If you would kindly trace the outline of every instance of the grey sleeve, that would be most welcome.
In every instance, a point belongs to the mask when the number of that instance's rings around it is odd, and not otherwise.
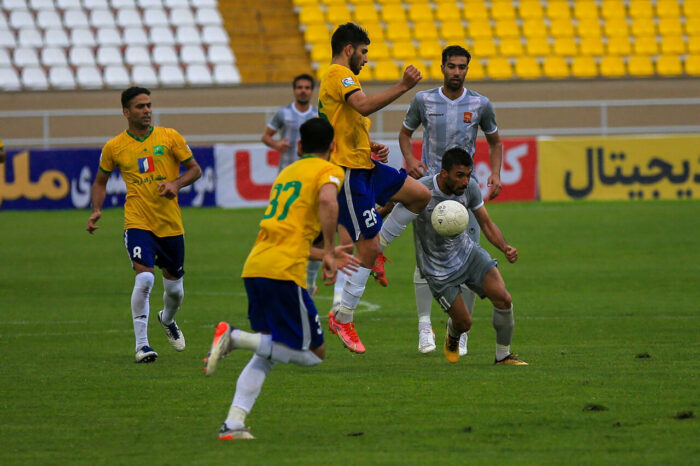
[[[268,123],[268,127],[269,127],[277,131],[279,131],[284,125],[284,119],[282,109],[279,109]]]
[[[468,201],[467,209],[474,210],[480,208],[484,204],[483,197],[478,183],[474,178],[470,179],[467,189]]]
[[[421,118],[420,105],[418,101],[420,96],[416,95],[412,100],[409,107],[408,111],[402,124],[409,130],[413,131],[419,127],[422,121]]]
[[[483,110],[481,116],[479,123],[482,130],[485,134],[491,134],[497,131],[498,128],[493,107],[490,101],[486,98],[486,105]]]

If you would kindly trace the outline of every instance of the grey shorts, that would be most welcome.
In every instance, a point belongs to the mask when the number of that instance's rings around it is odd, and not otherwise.
[[[484,277],[488,271],[497,266],[497,260],[491,258],[488,252],[476,244],[467,259],[467,265],[462,273],[454,275],[442,280],[437,280],[428,276],[426,278],[427,282],[434,297],[445,312],[449,309],[457,296],[460,292],[460,285],[465,284],[482,299],[485,297],[482,287]]]

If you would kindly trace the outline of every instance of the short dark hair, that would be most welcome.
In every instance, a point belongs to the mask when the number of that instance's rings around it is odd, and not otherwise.
[[[473,160],[470,154],[465,150],[459,147],[454,147],[447,150],[442,157],[441,168],[448,171],[455,165],[463,165],[467,167],[473,167]]]
[[[143,94],[150,95],[151,91],[145,88],[141,87],[130,87],[122,92],[121,97],[122,108],[128,108],[130,103],[133,98],[139,95]]]
[[[313,77],[310,75],[305,73],[297,76],[293,79],[293,88],[296,88],[297,82],[301,80],[306,80],[310,82],[311,83],[311,87],[313,90],[315,83]]]
[[[328,151],[333,140],[334,136],[334,130],[330,123],[325,119],[316,117],[308,120],[300,126],[301,145],[303,154],[311,154],[324,153]]]
[[[443,50],[442,55],[442,66],[446,63],[449,57],[462,56],[467,57],[467,65],[471,59],[471,54],[464,48],[458,45],[450,45]]]
[[[356,48],[359,44],[370,45],[370,40],[367,31],[355,23],[349,22],[339,26],[333,34],[331,40],[332,55],[335,56],[339,55],[347,45],[351,45]]]

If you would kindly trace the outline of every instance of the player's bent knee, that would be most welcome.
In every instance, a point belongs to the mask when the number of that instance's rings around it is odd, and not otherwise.
[[[326,348],[324,343],[322,345],[316,348],[312,348],[311,350],[318,358],[322,360],[325,359],[326,352]]]

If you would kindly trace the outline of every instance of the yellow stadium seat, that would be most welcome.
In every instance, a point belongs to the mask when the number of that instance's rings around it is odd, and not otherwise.
[[[433,13],[432,9],[428,3],[423,3],[421,4],[414,4],[410,5],[409,10],[409,19],[414,22],[421,21],[433,21]]]
[[[389,4],[385,5],[382,5],[381,16],[382,20],[387,23],[394,22],[406,22],[406,18],[405,11],[402,4]]]
[[[656,61],[656,74],[663,76],[678,76],[683,74],[683,70],[682,63],[678,55],[661,55]]]
[[[368,55],[369,59],[373,61],[378,60],[385,60],[389,58],[391,54],[387,45],[386,41],[375,41],[373,40],[368,48]]]
[[[613,19],[605,21],[604,26],[604,32],[607,37],[623,37],[627,38],[629,35],[629,30],[627,22],[625,19]]]
[[[658,23],[658,27],[659,33],[663,36],[674,36],[683,34],[683,29],[679,18],[660,18]]]
[[[686,18],[685,29],[687,35],[692,36],[700,35],[700,17],[692,17],[690,18]]]
[[[553,49],[554,55],[561,56],[572,57],[578,55],[577,44],[573,38],[562,37],[562,38],[555,39]]]
[[[401,73],[410,65],[413,65],[421,74],[424,79],[428,79],[429,75],[429,70],[424,61],[416,59],[404,61],[402,66],[400,67]]]
[[[519,57],[524,55],[523,47],[520,38],[512,38],[508,39],[502,39],[500,45],[499,49],[502,56],[509,57]]]
[[[578,78],[593,78],[598,76],[598,68],[596,62],[594,58],[589,56],[578,56],[573,59],[571,67],[571,73],[573,77]]]
[[[654,69],[653,64],[649,56],[631,56],[628,61],[627,65],[629,74],[633,76],[650,76],[654,74]]]
[[[293,5],[296,6],[302,7],[308,5],[316,5],[318,4],[318,0],[293,0]]]
[[[569,38],[574,36],[574,27],[572,21],[569,19],[557,19],[552,21],[550,27],[550,35],[554,38],[569,37]]]
[[[425,40],[430,39],[434,40],[438,39],[438,30],[433,21],[420,21],[415,23],[413,32],[415,38],[419,40]]]
[[[532,56],[545,57],[551,55],[551,49],[548,38],[528,38],[526,43],[526,47],[527,55]]]
[[[500,38],[513,38],[520,37],[520,32],[518,24],[515,19],[503,19],[496,22],[495,31],[495,35]]]
[[[533,19],[540,19],[544,17],[544,12],[541,3],[537,0],[524,0],[520,2],[519,11],[519,17],[524,20]],[[538,67],[539,70],[539,64]]]
[[[601,59],[600,68],[600,72],[601,76],[606,77],[622,77],[626,75],[626,69],[625,64],[623,60],[620,56],[606,56]]]
[[[302,7],[299,13],[299,22],[305,25],[318,24],[323,24],[325,20],[323,12],[317,5],[309,5]]]
[[[580,54],[583,56],[601,56],[605,54],[605,50],[603,42],[600,38],[588,37],[590,38],[582,38],[580,42]]]
[[[700,35],[695,35],[697,36],[690,36],[688,39],[687,47],[688,49],[688,53],[692,55],[700,55]]]
[[[359,5],[373,4],[374,2],[374,0],[348,0],[350,4],[352,4],[356,6]]]
[[[490,59],[487,64],[487,73],[490,78],[498,80],[505,80],[513,78],[513,71],[512,67],[510,63],[507,59],[499,57],[495,57]]]
[[[426,40],[420,42],[417,51],[418,57],[429,60],[441,60],[441,55],[443,48],[438,40]]]
[[[454,20],[452,21],[448,21],[442,22],[440,29],[440,37],[445,40],[449,42],[450,41],[464,40],[465,36],[465,30],[460,20]]]
[[[393,60],[381,60],[377,61],[373,70],[374,79],[380,81],[394,81],[399,79],[400,75],[399,69]]]
[[[636,37],[651,36],[656,34],[656,27],[654,22],[652,19],[644,18],[637,18],[632,23],[632,35]]]
[[[700,76],[700,53],[695,55],[691,55],[687,56],[684,62],[684,69],[686,74],[693,76]]]
[[[383,5],[400,4],[401,2],[401,0],[376,0],[380,5],[385,6]]]
[[[650,19],[654,17],[654,14],[651,1],[649,0],[630,0],[629,7],[629,16],[634,19],[643,18]]]
[[[383,41],[385,38],[384,29],[380,22],[365,22],[361,25],[367,32],[371,40],[373,45],[380,41]]]
[[[329,63],[331,59],[331,55],[330,41],[325,41],[312,44],[311,53],[310,51],[311,60],[318,63]]]
[[[393,58],[401,61],[410,60],[416,60],[417,54],[415,47],[412,42],[413,41],[407,40],[409,41],[398,41],[394,42],[391,52]]]
[[[538,62],[535,58],[531,57],[519,57],[515,65],[515,73],[519,78],[524,79],[536,79],[541,77],[542,73],[541,68]]]
[[[346,5],[342,4],[343,5],[330,5],[326,12],[326,19],[328,23],[333,24],[343,24],[352,20],[350,12]]]
[[[386,36],[389,40],[394,41],[411,40],[411,31],[408,23],[401,21],[396,21],[394,22],[387,23]]]
[[[556,19],[571,18],[571,11],[568,2],[564,0],[551,0],[547,2],[545,12],[547,17],[551,19]]]
[[[607,45],[607,54],[611,56],[625,56],[631,54],[631,43],[628,37],[627,36],[623,37],[613,37],[608,40]]]
[[[596,37],[596,38],[601,36],[601,31],[600,22],[596,19],[587,19],[585,20],[581,20],[578,22],[577,31],[579,37],[583,38],[592,37]]]
[[[677,0],[657,0],[656,5],[656,11],[657,17],[661,18],[670,17],[676,17],[676,18],[680,16],[680,10],[679,5]],[[688,1],[694,1],[692,0],[685,0]]]
[[[492,3],[491,8],[491,17],[496,20],[512,19],[513,21],[516,17],[515,9],[512,4],[510,0],[497,0]]]
[[[544,62],[543,69],[544,75],[549,78],[553,78],[557,79],[568,78],[570,75],[569,67],[566,61],[563,57],[552,56],[546,58]]]
[[[574,3],[574,17],[579,20],[584,19],[594,19],[599,17],[597,4],[592,0],[580,0],[575,2]]]
[[[319,64],[319,67],[315,70],[315,74],[317,81],[320,81],[325,74],[325,73],[330,66],[330,62],[327,63]]]
[[[489,19],[488,11],[485,4],[480,2],[465,2],[462,12],[463,18],[469,21],[483,21]]]
[[[496,45],[493,39],[487,38],[483,38],[479,39],[475,39],[471,48],[471,52],[474,56],[478,56],[482,58],[488,58],[493,57],[497,55],[497,50]]]
[[[459,7],[456,1],[450,0],[451,1],[441,2],[437,3],[436,7],[435,16],[439,21],[446,21],[458,19],[460,18],[461,12]]]
[[[491,26],[489,22],[471,22],[466,29],[467,36],[473,39],[482,38],[492,38],[492,31]]]
[[[341,5],[345,6],[346,4],[347,3],[343,0],[321,0],[321,3],[328,6],[331,5]]]
[[[700,2],[690,0],[686,0],[683,4],[683,13],[686,19],[691,18],[696,18],[700,17]]]
[[[442,74],[441,63],[441,59],[435,59],[431,61],[429,69],[429,75],[430,79],[434,80],[438,80],[442,81],[444,79],[444,75]]]
[[[603,0],[601,8],[601,16],[605,19],[615,19],[626,18],[627,15],[624,3],[620,0]]]
[[[468,65],[468,70],[467,75],[468,79],[473,81],[476,80],[484,80],[486,73],[482,61],[478,59],[472,58]]]
[[[635,38],[633,46],[634,52],[636,55],[643,56],[654,55],[658,54],[659,50],[658,43],[654,36],[650,36],[646,37],[639,37]]]
[[[661,53],[664,55],[681,55],[686,53],[686,44],[682,36],[666,36],[662,37],[661,44]]]
[[[355,6],[354,15],[355,21],[360,24],[363,24],[367,22],[378,22],[379,20],[378,12],[377,11],[373,4],[363,4]]]
[[[330,32],[325,24],[312,24],[307,27],[304,32],[304,36],[305,42],[309,43],[313,43],[322,42],[330,45]]]
[[[359,78],[364,82],[369,81],[373,81],[374,77],[373,72],[371,67],[366,65],[362,69],[359,75]]]
[[[545,23],[542,19],[528,19],[523,22],[522,31],[525,38],[540,37],[547,37],[547,29]]]

